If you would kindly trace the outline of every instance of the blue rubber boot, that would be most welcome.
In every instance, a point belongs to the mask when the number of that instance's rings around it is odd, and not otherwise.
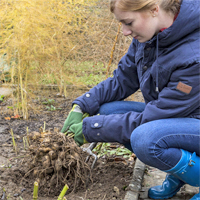
[[[166,178],[163,183],[162,185],[155,186],[149,189],[148,194],[149,197],[153,199],[167,199],[175,195],[185,183],[179,179],[174,176],[170,174],[167,174]]]
[[[162,186],[157,186],[150,188],[148,194],[150,198],[155,199],[164,199],[169,198],[176,194],[182,186],[186,183],[192,186],[199,187],[200,185],[200,157],[197,156],[195,152],[193,154],[187,151],[181,149],[182,153],[182,156],[176,166],[169,170],[165,171],[166,172],[171,174],[173,176],[170,176],[170,180],[168,180],[169,176],[167,176],[165,181],[164,181]],[[193,200],[200,200],[198,196],[200,194],[196,194],[192,199]],[[171,177],[174,176],[174,178]]]

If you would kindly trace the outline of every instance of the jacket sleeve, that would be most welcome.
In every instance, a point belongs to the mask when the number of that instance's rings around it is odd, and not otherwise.
[[[133,130],[140,125],[150,121],[169,118],[181,118],[188,117],[195,112],[199,112],[200,100],[200,90],[199,86],[200,78],[199,71],[200,63],[194,63],[193,65],[189,65],[183,68],[178,68],[174,70],[170,78],[170,80],[167,86],[163,88],[159,95],[157,100],[150,101],[146,106],[145,109],[142,113],[130,112],[124,114],[106,115],[90,117],[83,120],[83,133],[85,137],[88,142],[118,142],[124,144],[130,142],[130,137]],[[180,82],[184,84],[188,87],[189,85],[189,90],[185,93],[183,88],[179,87]]]
[[[137,72],[137,67],[135,63],[135,55],[134,57],[136,47],[134,43],[135,42],[132,42],[126,55],[122,57],[118,65],[118,68],[114,71],[113,76],[112,78],[109,78],[103,81],[94,87],[88,92],[79,97],[74,101],[73,100],[73,104],[77,104],[81,107],[82,111],[91,114],[89,115],[93,115],[97,113],[101,105],[105,103],[113,101],[122,100],[132,94],[139,89],[139,84]]]

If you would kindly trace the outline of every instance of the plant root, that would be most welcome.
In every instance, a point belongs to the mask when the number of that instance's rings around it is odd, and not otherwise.
[[[60,188],[63,188],[63,185],[68,184],[69,188],[68,192],[72,192],[76,190],[81,187],[86,187],[86,184],[88,177],[91,177],[91,170],[89,165],[85,162],[86,154],[81,148],[77,146],[77,145],[72,138],[68,137],[64,134],[59,132],[56,130],[52,131],[53,130],[45,132],[33,132],[29,134],[29,139],[30,145],[28,151],[29,156],[23,161],[26,162],[28,167],[25,174],[23,179],[34,180],[38,180],[40,189],[42,188],[46,188],[47,193],[51,193],[51,190],[54,190],[54,194],[57,187],[58,189],[58,193],[60,192]]]

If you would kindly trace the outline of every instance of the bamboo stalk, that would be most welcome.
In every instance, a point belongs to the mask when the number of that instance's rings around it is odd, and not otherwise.
[[[66,86],[65,82],[64,85],[64,96],[67,97]]]
[[[63,198],[69,188],[67,184],[64,186],[64,187],[57,200],[63,200]]]
[[[24,108],[25,110],[24,103],[24,99],[23,86],[22,77],[21,66],[22,68],[21,63],[20,54],[18,51],[18,71],[19,69],[18,75],[20,87],[21,101],[22,111],[23,115],[23,119],[26,119],[25,113]]]
[[[13,144],[13,148],[17,154],[17,148],[14,137],[13,130],[11,128],[11,133]]]
[[[37,200],[38,198],[38,182],[36,181],[35,180],[34,185],[33,198],[33,200]]]
[[[27,65],[25,71],[26,69],[25,85],[24,83],[25,87],[25,90],[27,90],[28,74],[29,62],[28,60]],[[25,97],[24,95],[25,101],[25,107],[26,119],[28,119],[28,114],[27,101],[27,92],[25,92]]]

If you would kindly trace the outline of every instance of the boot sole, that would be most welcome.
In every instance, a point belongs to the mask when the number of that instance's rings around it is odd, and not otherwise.
[[[175,194],[176,196],[176,194],[180,189],[179,187],[179,189],[170,194],[166,196],[154,196],[148,195],[149,198],[156,199],[167,199],[173,197]]]

